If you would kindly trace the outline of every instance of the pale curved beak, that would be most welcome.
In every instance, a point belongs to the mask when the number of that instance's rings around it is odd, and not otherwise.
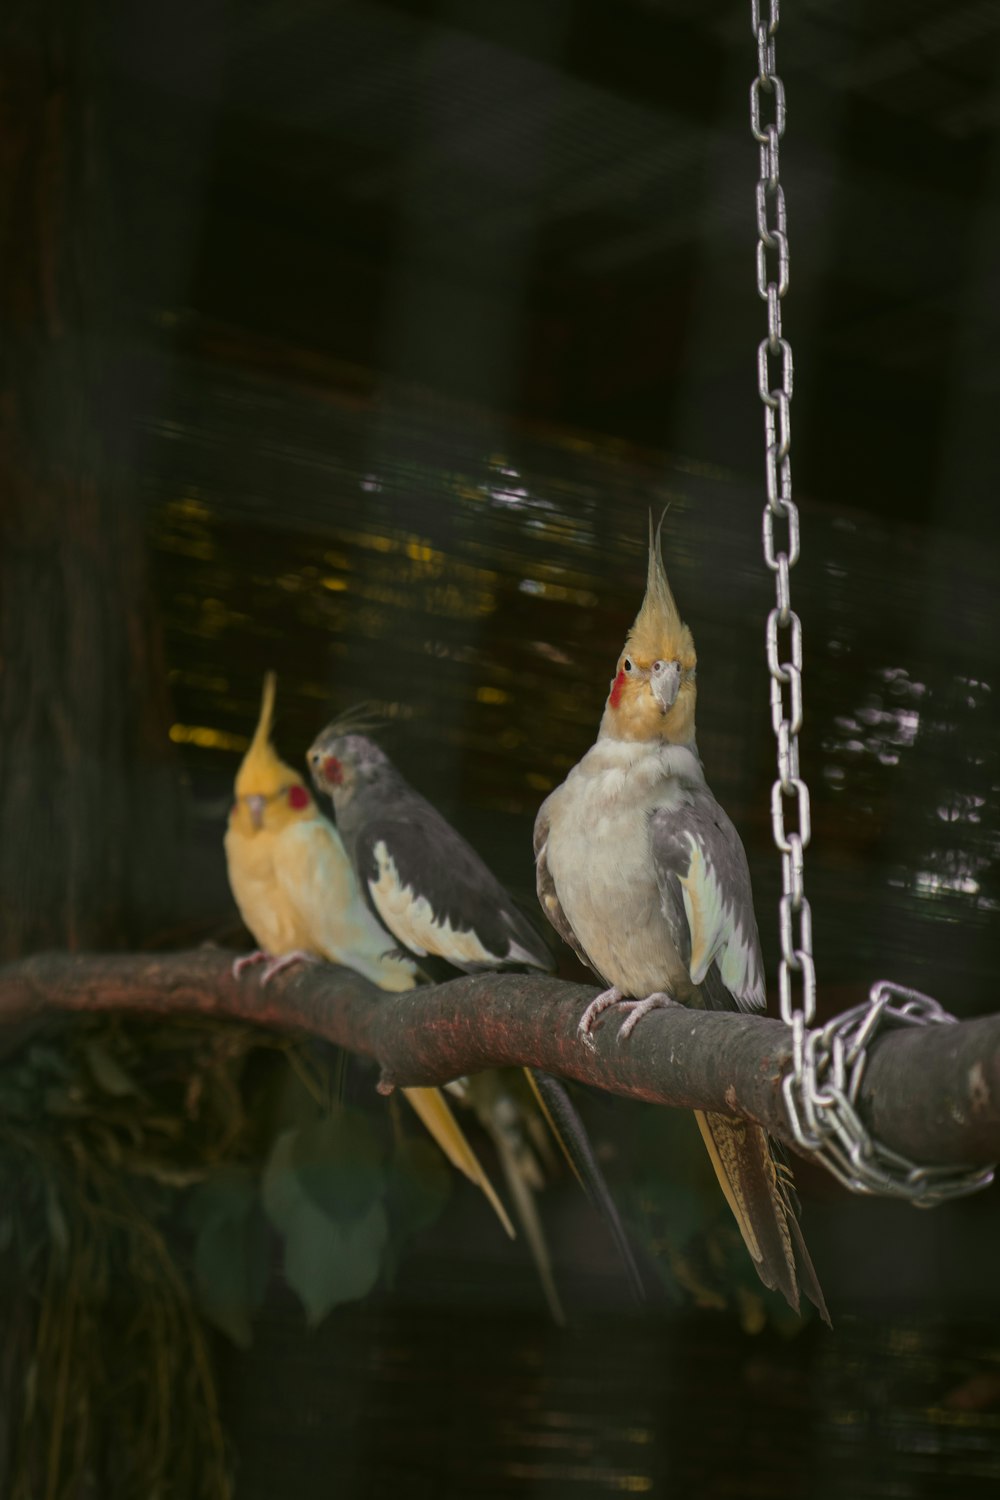
[[[266,798],[260,795],[249,795],[245,799],[254,828],[260,830],[263,826],[263,820],[266,803]]]
[[[681,669],[678,661],[658,662],[650,672],[650,687],[664,714],[674,706],[679,689],[681,677]]]

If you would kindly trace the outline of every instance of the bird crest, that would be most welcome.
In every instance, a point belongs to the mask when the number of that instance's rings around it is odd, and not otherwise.
[[[690,629],[682,622],[662,561],[660,539],[665,511],[654,531],[651,513],[649,517],[649,547],[646,590],[640,609],[627,637],[624,649],[644,665],[661,658],[676,659],[686,671],[696,664],[696,653]]]
[[[654,531],[650,516],[647,585],[642,604],[620,654],[601,725],[600,737],[639,741],[667,741],[688,746],[694,743],[695,683],[696,656],[692,634],[681,618],[663,566],[660,549],[661,521]]]
[[[322,732],[322,739],[330,740],[352,734],[366,735],[384,729],[388,723],[388,719],[375,703],[366,700],[347,708],[327,724]]]
[[[254,795],[268,798],[291,786],[305,786],[302,778],[279,757],[272,744],[271,738],[276,692],[276,674],[269,670],[264,679],[260,714],[253,738],[237,773],[235,789],[237,798]]]

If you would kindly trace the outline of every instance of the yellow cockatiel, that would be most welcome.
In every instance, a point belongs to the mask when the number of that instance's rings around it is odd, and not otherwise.
[[[389,992],[408,990],[417,983],[415,964],[394,952],[394,942],[365,903],[337,830],[321,813],[302,778],[277,755],[270,740],[276,687],[275,674],[266,674],[260,718],[250,746],[236,776],[234,801],[225,838],[229,882],[242,917],[261,949],[235,963],[235,973],[254,962],[266,960],[262,983],[291,963],[323,959],[350,967]],[[402,1092],[451,1163],[483,1191],[509,1236],[515,1236],[509,1216],[439,1089],[410,1087]]]

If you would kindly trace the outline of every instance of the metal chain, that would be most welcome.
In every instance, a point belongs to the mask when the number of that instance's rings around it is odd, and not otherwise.
[[[995,1170],[918,1165],[872,1137],[857,1113],[857,1100],[867,1060],[866,1046],[880,1027],[955,1024],[955,1018],[930,997],[886,980],[873,985],[868,1001],[805,1033],[808,1087],[796,1089],[794,1074],[787,1074],[783,1084],[784,1099],[797,1141],[814,1151],[829,1171],[843,1184],[854,1192],[906,1199],[919,1207],[927,1207],[984,1188],[992,1182]]]
[[[812,951],[811,911],[804,889],[804,853],[811,836],[809,791],[799,772],[799,734],[802,723],[802,631],[800,618],[792,608],[790,575],[800,556],[799,516],[792,494],[790,410],[793,386],[793,358],[790,344],[782,333],[781,306],[790,281],[786,209],[779,168],[780,143],[785,131],[785,88],[775,70],[775,39],[779,18],[778,0],[771,0],[769,21],[762,20],[760,0],[752,0],[752,26],[758,49],[758,71],[750,90],[751,130],[759,147],[760,169],[756,192],[758,294],[767,305],[767,335],[757,347],[758,392],[764,405],[766,449],[766,503],[763,515],[764,561],[775,576],[776,602],[767,619],[766,641],[772,721],[777,743],[778,777],[771,790],[772,835],[782,857],[782,894],[780,906],[781,953],[779,987],[782,1018],[792,1027],[796,1073],[805,1065],[804,1034],[814,1015],[816,982]],[[795,801],[795,828],[786,826],[786,809]],[[764,98],[770,99],[772,119],[764,120]],[[801,993],[800,1004],[795,1001],[796,976]],[[775,534],[783,526],[783,539]]]
[[[855,1107],[866,1058],[865,1047],[880,1024],[947,1024],[955,1020],[933,1000],[883,980],[872,987],[868,1002],[820,1028],[809,1029],[816,1012],[816,975],[812,949],[812,917],[804,882],[804,853],[811,839],[810,794],[799,767],[799,735],[803,721],[801,620],[791,605],[791,571],[800,559],[799,511],[792,497],[790,408],[793,390],[793,351],[782,331],[782,302],[789,287],[789,254],[785,198],[780,179],[780,144],[786,129],[785,91],[776,70],[775,47],[780,0],[770,0],[767,20],[762,17],[762,0],[751,0],[751,27],[757,46],[757,71],[750,88],[751,133],[759,148],[759,176],[756,188],[756,275],[758,292],[767,309],[767,333],[757,348],[757,385],[764,408],[766,502],[763,513],[763,557],[775,579],[776,601],[767,618],[766,644],[772,723],[777,745],[777,775],[771,794],[772,833],[781,858],[779,998],[781,1017],[792,1029],[792,1066],[782,1083],[784,1097],[795,1138],[852,1191],[907,1198],[921,1207],[987,1186],[993,1171],[919,1167],[871,1138]],[[904,997],[902,1008],[888,1005],[892,995]],[[794,827],[785,823],[794,803]]]

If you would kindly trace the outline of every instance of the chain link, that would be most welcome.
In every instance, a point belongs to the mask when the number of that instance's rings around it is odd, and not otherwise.
[[[809,790],[799,773],[799,735],[802,725],[802,624],[791,603],[791,572],[800,557],[799,516],[792,497],[791,454],[792,346],[782,333],[781,306],[789,284],[789,254],[785,197],[780,181],[780,142],[786,127],[785,91],[775,68],[775,40],[779,19],[779,0],[771,0],[768,20],[762,18],[760,0],[752,0],[752,26],[758,49],[758,72],[750,88],[751,131],[759,146],[760,171],[756,191],[758,293],[767,306],[768,335],[758,344],[758,391],[764,407],[766,451],[766,503],[763,515],[763,547],[766,564],[775,576],[776,604],[767,618],[766,650],[771,682],[771,714],[777,745],[778,777],[772,788],[771,804],[773,840],[782,854],[781,943],[779,989],[783,1021],[799,1028],[799,1042],[815,1011],[815,973],[813,961],[811,912],[804,891],[804,852],[811,838]],[[786,829],[786,807],[796,802],[796,829]],[[800,1010],[793,998],[792,974],[799,977]],[[783,523],[783,538],[776,537],[776,523]],[[765,123],[765,99],[771,119]]]
[[[971,1169],[916,1164],[872,1137],[858,1115],[857,1102],[867,1059],[867,1046],[880,1027],[955,1024],[955,1019],[930,997],[887,981],[878,981],[871,989],[869,1000],[806,1034],[803,1045],[803,1085],[798,1085],[794,1071],[787,1074],[783,1082],[783,1096],[798,1143],[815,1152],[829,1171],[845,1186],[857,1193],[906,1199],[919,1207],[926,1207],[988,1187],[994,1176],[993,1168]]]
[[[751,0],[751,24],[758,51],[758,70],[750,89],[751,132],[759,147],[759,179],[756,186],[756,276],[758,293],[767,307],[767,334],[757,348],[757,387],[764,408],[766,497],[762,526],[764,560],[775,579],[776,604],[767,617],[766,650],[778,774],[771,793],[772,834],[781,859],[779,998],[782,1019],[792,1028],[792,1067],[783,1080],[783,1096],[796,1140],[852,1191],[904,1198],[922,1207],[988,1186],[994,1171],[918,1166],[871,1137],[855,1108],[870,1039],[881,1025],[949,1024],[955,1020],[932,999],[882,980],[873,987],[868,1001],[823,1026],[809,1029],[815,1015],[816,989],[811,906],[805,894],[804,853],[811,839],[810,793],[799,768],[799,736],[803,721],[803,661],[801,620],[792,607],[791,572],[800,559],[799,513],[792,496],[791,453],[792,348],[782,331],[781,305],[790,284],[786,202],[780,180],[780,144],[786,129],[785,89],[776,70],[776,35],[779,24],[779,0],[769,0],[767,20],[762,16],[763,0]],[[795,828],[785,822],[794,802]],[[783,541],[776,533],[777,524],[784,523]],[[902,997],[902,1006],[889,1005],[893,997]]]

